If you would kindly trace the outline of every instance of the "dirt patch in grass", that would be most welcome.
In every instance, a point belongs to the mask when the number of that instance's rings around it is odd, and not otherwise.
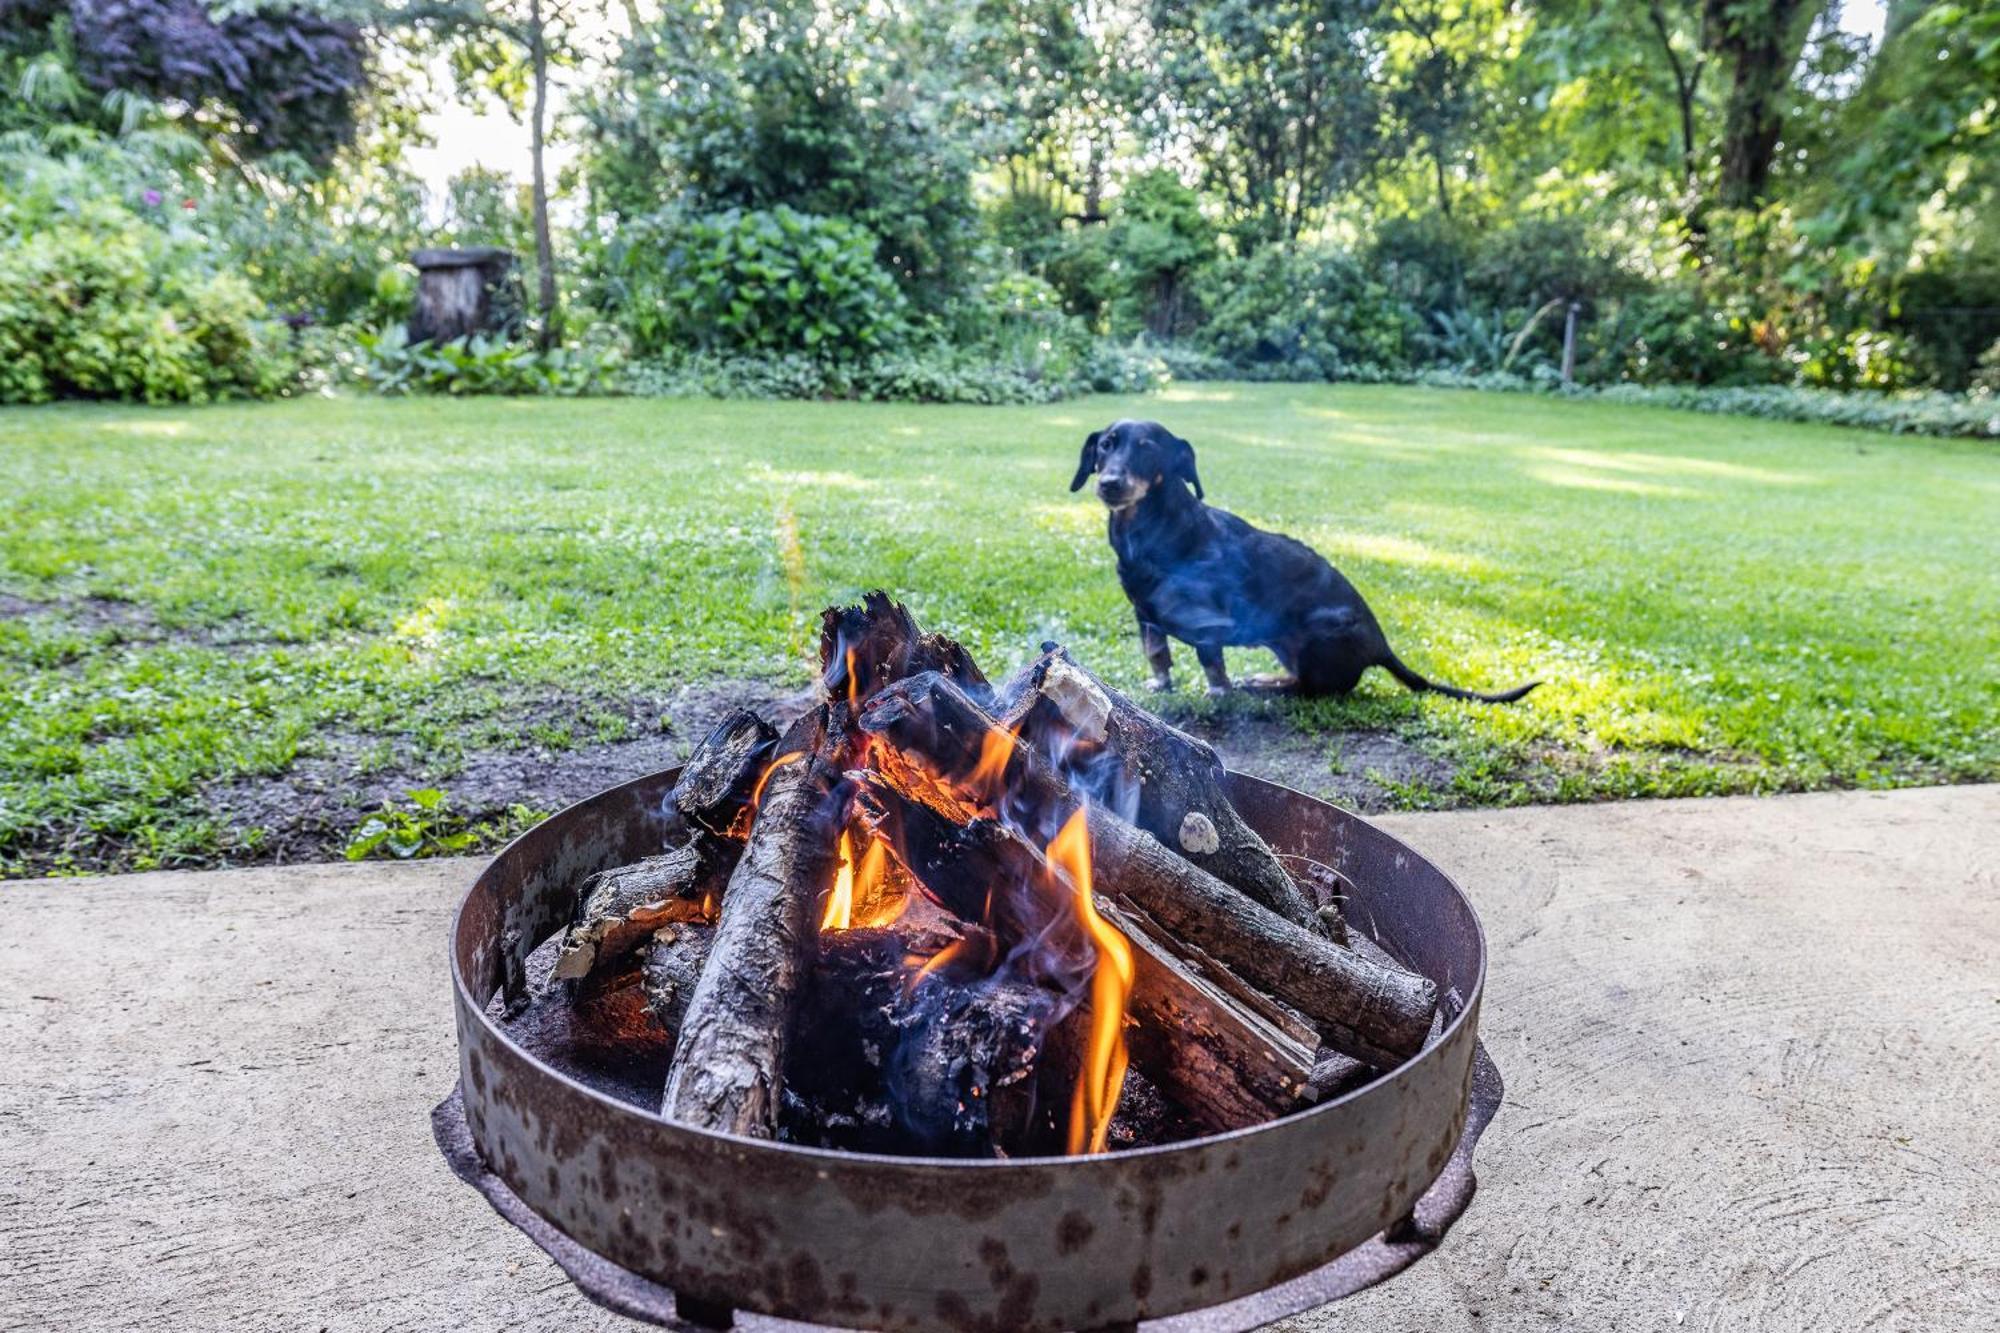
[[[300,759],[285,773],[222,784],[204,793],[205,813],[233,832],[228,863],[285,862],[339,859],[354,828],[386,803],[402,804],[411,790],[436,787],[447,795],[451,820],[461,826],[506,826],[516,806],[545,815],[615,785],[678,764],[718,720],[737,707],[748,707],[774,719],[790,718],[809,703],[806,691],[785,692],[762,682],[717,681],[682,688],[660,697],[616,701],[566,696],[530,697],[508,707],[495,723],[529,738],[523,744],[471,750],[446,768],[415,762],[405,741],[348,734],[321,739],[318,753]],[[624,719],[624,734],[614,740],[561,743],[533,739],[574,733],[609,717]]]
[[[519,733],[520,743],[468,749],[450,762],[421,762],[407,739],[346,733],[325,736],[285,773],[218,784],[202,794],[203,813],[226,831],[226,864],[338,860],[355,828],[386,803],[402,806],[413,789],[436,788],[446,793],[453,827],[489,826],[494,840],[518,824],[517,807],[545,815],[612,786],[679,763],[717,721],[736,707],[750,707],[780,725],[810,704],[809,690],[784,691],[764,682],[725,679],[691,685],[660,696],[625,699],[544,694],[509,703],[489,724],[497,731]],[[1383,731],[1306,734],[1286,715],[1227,713],[1178,717],[1177,724],[1215,745],[1228,766],[1364,812],[1387,810],[1394,802],[1391,784],[1447,785],[1451,768],[1405,740]],[[611,740],[564,740],[608,723],[623,733]]]
[[[1368,730],[1340,733],[1306,733],[1285,716],[1222,713],[1210,716],[1187,716],[1176,719],[1174,724],[1214,745],[1228,767],[1367,814],[1393,807],[1393,786],[1419,785],[1442,789],[1450,783],[1453,770],[1448,763],[1428,754],[1411,742],[1386,731]]]

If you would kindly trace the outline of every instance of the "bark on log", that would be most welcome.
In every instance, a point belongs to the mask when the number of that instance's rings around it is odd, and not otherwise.
[[[712,898],[726,883],[736,858],[735,846],[700,833],[684,847],[633,864],[602,871],[585,886],[574,922],[566,934],[552,974],[559,979],[578,979],[604,968],[620,965],[663,925],[704,919],[713,912]]]
[[[734,836],[739,842],[748,832],[739,826],[752,788],[771,758],[778,734],[753,712],[738,709],[720,721],[688,758],[675,785],[661,805],[669,829],[668,840],[675,843],[702,830],[718,836]]]
[[[1215,969],[1177,955],[1178,945],[1139,911],[1098,895],[1097,910],[1133,944],[1135,972],[1129,1011],[1137,1021],[1126,1033],[1133,1064],[1209,1131],[1220,1132],[1260,1124],[1293,1111],[1310,1095],[1317,1035],[1287,1031],[1269,1001],[1252,1004],[1217,979]]]
[[[1096,907],[1134,946],[1135,974],[1129,1010],[1138,1023],[1127,1035],[1135,1066],[1210,1130],[1224,1130],[1258,1124],[1296,1109],[1313,1073],[1317,1035],[1303,1020],[1250,989],[1213,959],[1174,940],[1143,913],[1099,894]],[[1023,838],[988,819],[959,825],[873,777],[864,786],[861,804],[873,828],[926,891],[962,916],[974,919],[987,912],[1001,954],[1028,933],[1035,933],[1057,967],[1068,954],[1070,969],[1081,970],[1088,944],[1066,900],[1074,891]],[[1022,892],[990,892],[996,886],[1041,885],[1039,901]]]
[[[659,928],[646,947],[642,979],[647,1006],[657,1021],[668,1031],[678,1034],[712,947],[716,927],[706,922],[683,922]]]
[[[1152,835],[1164,845],[1293,923],[1324,932],[1328,925],[1267,844],[1240,816],[1224,791],[1224,766],[1212,746],[1171,726],[1101,680],[1059,646],[1045,645],[1044,654],[1001,691],[1014,696],[998,720],[1054,763],[1082,780],[1072,782]]]
[[[1173,936],[1206,950],[1259,988],[1307,1015],[1333,1049],[1385,1069],[1417,1053],[1428,1036],[1437,990],[1428,979],[1364,959],[1251,900],[1102,807],[1087,807],[1095,883],[1102,892],[1142,908]],[[976,704],[941,675],[930,673],[891,685],[870,701],[861,725],[955,779],[971,771],[991,722]],[[1032,747],[1015,746],[1007,760],[1003,782],[1015,797],[1059,825],[1079,804],[1063,778]]]
[[[836,868],[837,814],[828,792],[835,775],[819,756],[825,718],[815,709],[780,741],[777,765],[766,774],[749,838],[726,888],[709,958],[688,1005],[662,1101],[662,1115],[690,1124],[754,1137],[769,1137],[774,1133],[786,1044],[795,1008],[800,975],[810,955],[818,900],[830,885]]]

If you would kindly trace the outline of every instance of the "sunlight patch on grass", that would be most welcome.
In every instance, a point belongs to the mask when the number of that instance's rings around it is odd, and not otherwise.
[[[1654,453],[1623,451],[1617,452],[1538,446],[1519,451],[1525,456],[1577,467],[1650,476],[1708,476],[1786,486],[1815,484],[1819,479],[1808,475],[1695,456],[1667,456]]]
[[[1528,475],[1549,485],[1577,489],[1659,498],[1689,498],[1698,494],[1685,487],[1604,475],[1579,468],[1565,467],[1534,466],[1525,469]]]
[[[1443,550],[1408,538],[1387,534],[1374,534],[1340,531],[1328,532],[1317,533],[1316,546],[1337,563],[1340,557],[1445,571],[1483,577],[1494,572],[1490,562],[1457,552]]]

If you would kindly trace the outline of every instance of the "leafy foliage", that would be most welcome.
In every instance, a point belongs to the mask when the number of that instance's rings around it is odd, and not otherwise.
[[[675,203],[696,217],[714,214],[767,215],[781,210],[849,222],[873,240],[876,260],[920,310],[938,310],[960,285],[977,225],[969,183],[975,160],[953,55],[939,38],[949,25],[943,6],[883,7],[850,0],[814,5],[791,3],[753,10],[713,0],[686,9],[674,8],[623,51],[615,82],[588,107],[593,193],[606,215],[628,226]]]
[[[1197,292],[1209,318],[1200,335],[1206,348],[1236,366],[1268,374],[1285,367],[1284,378],[1341,379],[1354,369],[1400,366],[1408,360],[1414,325],[1412,314],[1350,256],[1332,249],[1273,245],[1245,259],[1222,260],[1203,273]]]
[[[349,834],[343,852],[352,861],[384,857],[406,860],[424,857],[462,855],[516,835],[543,819],[545,814],[520,804],[511,805],[502,818],[483,821],[470,819],[454,808],[446,792],[437,788],[420,788],[407,791],[404,802],[385,801],[380,809],[368,815]]]
[[[389,396],[419,393],[462,395],[539,395],[572,396],[609,390],[619,369],[616,358],[598,349],[554,347],[544,352],[524,343],[475,336],[438,344],[409,342],[404,328],[398,324],[377,332],[361,331],[354,334],[356,354],[346,372],[355,384]]]
[[[178,102],[225,126],[238,151],[253,156],[292,152],[324,166],[356,134],[356,106],[367,81],[364,43],[359,26],[303,7],[256,7],[215,14],[198,0],[72,0],[63,4],[11,4],[0,8],[0,17],[40,29],[51,41],[72,40],[77,70],[86,85],[99,93],[139,94],[156,102]]]
[[[75,175],[61,174],[55,179],[29,177],[13,192],[0,187],[0,402],[41,402],[65,396],[131,398],[152,402],[195,401],[239,395],[267,396],[287,390],[299,374],[287,331],[273,321],[244,278],[212,267],[198,234],[164,213],[166,201],[156,195],[150,220],[115,198],[62,194],[59,183],[79,184]]]
[[[877,240],[862,227],[847,219],[818,217],[782,206],[769,210],[690,215],[672,209],[631,222],[608,247],[603,262],[608,303],[642,355],[655,355],[673,346],[719,352],[802,352],[831,360],[863,355],[898,343],[906,331],[906,303],[893,278],[876,264]]]

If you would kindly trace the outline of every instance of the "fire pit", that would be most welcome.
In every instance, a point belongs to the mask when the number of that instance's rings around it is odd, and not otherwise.
[[[1404,846],[1341,810],[1218,767],[1214,792],[1169,790],[1187,859],[1231,875],[1232,820],[1278,874],[1269,893],[1313,886],[1319,902],[1246,908],[1248,923],[1174,922],[1186,894],[1238,912],[1205,869],[1193,872],[1076,793],[1090,767],[1036,768],[1043,724],[1019,721],[996,742],[988,713],[1007,713],[981,679],[976,706],[922,659],[873,674],[848,646],[846,702],[821,707],[820,733],[874,736],[868,770],[852,770],[839,789],[839,854],[810,872],[818,942],[765,960],[770,937],[739,938],[760,874],[781,899],[789,871],[768,874],[772,838],[812,848],[835,833],[781,827],[778,769],[811,767],[810,750],[761,743],[745,816],[710,822],[749,837],[720,905],[661,850],[664,806],[695,812],[722,728],[689,766],[611,789],[548,820],[505,850],[468,893],[454,926],[452,955],[462,1080],[435,1120],[453,1167],[556,1258],[590,1296],[625,1313],[676,1327],[760,1326],[760,1316],[877,1329],[1248,1328],[1382,1281],[1430,1249],[1471,1199],[1470,1147],[1499,1100],[1499,1078],[1475,1042],[1485,951],[1476,917],[1447,878]],[[805,1027],[846,1003],[845,959],[875,947],[872,909],[898,951],[932,928],[864,904],[878,848],[954,925],[950,939],[907,956],[896,984],[858,1008],[897,1026],[862,1031],[861,1091],[799,1065],[849,1039],[847,1028]],[[1332,962],[1365,1005],[1243,953],[1270,929],[1269,950]],[[1029,682],[1057,701],[1114,695],[1052,652]],[[946,850],[952,877],[1014,865],[1020,888],[964,906],[937,861]],[[1045,862],[1006,803],[1053,810]],[[636,875],[681,874],[681,896],[628,892]],[[1084,727],[1079,753],[1095,764],[1119,746]],[[1427,1028],[1398,1051],[1419,983]],[[1156,772],[1131,817],[1144,824],[1164,792]],[[646,962],[615,983],[609,961],[637,946]],[[980,805],[934,830],[923,808]],[[1155,905],[1135,866],[1177,887]],[[955,772],[948,750],[969,735],[975,754]],[[1235,950],[1227,966],[1178,935]],[[656,1015],[670,1012],[679,1037],[661,1046]],[[937,766],[931,777],[896,767],[911,755]],[[715,1056],[690,1061],[716,1023]],[[1068,982],[1064,957],[1096,962]],[[973,801],[989,778],[1007,797]],[[790,978],[795,955],[819,970]],[[841,659],[832,611],[828,658]]]

